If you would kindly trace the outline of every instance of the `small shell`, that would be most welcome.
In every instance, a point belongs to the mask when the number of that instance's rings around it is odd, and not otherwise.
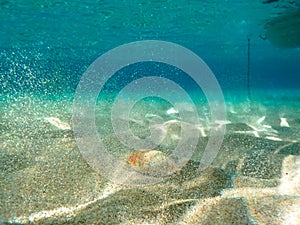
[[[130,156],[129,159],[130,164],[134,167],[153,166],[154,164],[158,164],[161,163],[166,160],[167,156],[166,154],[160,151],[156,150],[147,150],[141,149],[143,150],[140,150]]]
[[[147,150],[143,149],[136,152],[129,157],[129,162],[134,169],[139,172],[154,176],[163,176],[168,175],[168,174],[173,172],[174,166],[168,158],[168,156],[164,153],[160,151],[156,150]]]

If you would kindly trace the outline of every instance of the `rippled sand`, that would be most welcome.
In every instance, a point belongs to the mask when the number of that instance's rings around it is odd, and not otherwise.
[[[1,201],[0,210],[0,222],[6,222],[44,224],[204,224],[300,224],[300,218],[300,120],[299,107],[290,104],[280,108],[269,103],[227,103],[227,121],[211,123],[204,104],[198,126],[191,128],[200,130],[200,136],[196,151],[189,162],[180,170],[162,182],[154,185],[134,187],[112,183],[93,170],[82,156],[76,144],[72,129],[64,129],[72,126],[72,101],[62,99],[54,100],[23,97],[1,103],[0,142],[0,180]],[[163,123],[157,125],[165,132],[166,136],[159,149],[168,154],[180,139],[180,116],[166,104],[159,107],[155,104],[148,106],[140,104],[130,117],[130,126],[141,138],[149,135],[147,119],[157,116],[163,118]],[[133,150],[122,146],[105,121],[110,118],[107,103],[99,103],[96,113],[97,117],[98,132],[103,134],[103,140],[109,152],[125,163]],[[211,166],[202,172],[198,169],[201,156],[208,140],[210,127],[225,124],[227,128],[225,138],[219,153]],[[282,124],[282,118],[287,119]]]

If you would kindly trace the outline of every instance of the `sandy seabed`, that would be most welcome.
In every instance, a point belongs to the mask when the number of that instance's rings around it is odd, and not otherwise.
[[[5,224],[286,224],[300,224],[300,107],[293,105],[278,106],[270,104],[256,103],[227,103],[226,135],[218,155],[209,168],[199,172],[199,165],[201,154],[208,140],[210,123],[206,122],[203,116],[199,141],[195,153],[185,166],[160,183],[143,186],[134,186],[115,184],[93,170],[83,157],[76,143],[72,128],[72,101],[62,100],[40,100],[29,98],[19,98],[6,102],[2,101],[0,105],[1,114],[0,129],[0,189],[1,193],[0,222]],[[176,144],[180,138],[180,119],[174,110],[167,116],[168,106],[149,105],[145,107],[142,103],[136,110],[129,122],[137,134],[147,135],[146,113],[160,115],[165,121],[166,139],[160,150],[168,153],[168,148]],[[123,147],[111,132],[111,128],[101,125],[106,118],[106,104],[102,104],[96,114],[97,118],[96,122],[99,126],[98,132],[103,132],[104,136],[103,141],[114,156],[126,162],[132,150]]]

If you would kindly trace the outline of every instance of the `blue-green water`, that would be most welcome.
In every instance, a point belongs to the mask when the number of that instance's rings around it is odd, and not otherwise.
[[[215,74],[224,90],[245,89],[247,80],[247,38],[251,38],[251,64],[252,88],[273,89],[299,88],[299,52],[298,48],[288,49],[275,48],[269,41],[261,38],[264,34],[264,25],[272,18],[290,8],[298,8],[297,1],[293,4],[282,3],[262,4],[260,0],[250,1],[227,1],[223,3],[216,1],[190,1],[186,3],[182,1],[165,2],[161,1],[124,1],[120,2],[84,1],[57,2],[53,1],[25,1],[21,2],[7,1],[2,1],[0,14],[1,18],[0,40],[1,54],[1,93],[9,93],[29,91],[47,93],[58,92],[73,92],[82,74],[88,66],[99,56],[110,49],[132,41],[153,39],[174,42],[188,48],[196,53],[208,64]],[[291,30],[298,30],[297,23]]]
[[[230,0],[176,1],[100,0],[73,1],[29,0],[19,1],[0,0],[0,218],[0,222],[28,224],[62,223],[79,224],[211,224],[265,224],[290,224],[289,217],[300,223],[298,208],[300,200],[299,182],[300,166],[300,36],[299,1]],[[176,43],[194,52],[208,65],[218,82],[225,100],[224,117],[214,117],[211,106],[222,108],[222,102],[208,102],[207,95],[187,73],[174,66],[158,62],[142,62],[129,65],[116,72],[105,84],[96,99],[90,99],[90,90],[78,97],[75,93],[83,75],[96,59],[112,49],[133,41],[156,40]],[[78,134],[79,125],[87,126],[81,119],[95,125],[95,132],[109,153],[130,167],[129,158],[139,149],[134,147],[138,142],[126,135],[133,135],[143,140],[152,135],[156,138],[156,150],[169,156],[182,139],[187,139],[182,152],[173,157],[180,163],[179,155],[188,158],[188,163],[178,171],[158,184],[138,187],[119,185],[131,183],[122,176],[129,173],[107,160],[101,168],[113,170],[103,174],[90,162],[96,155],[86,157],[79,143],[92,133],[94,126],[85,127],[87,134]],[[119,93],[130,84],[134,84],[138,79],[155,76],[172,80],[188,94],[191,102],[163,83],[157,83],[158,89],[145,86],[134,88],[120,97]],[[217,131],[214,142],[223,141],[218,153],[207,170],[198,171],[206,146],[213,131]],[[134,101],[135,97],[146,91],[153,94]],[[155,95],[156,89],[170,98],[166,100]],[[87,138],[88,149],[93,149],[96,144]],[[199,138],[193,147],[192,138],[197,133]],[[184,150],[195,147],[192,155]],[[132,106],[129,112],[122,112],[128,105]],[[105,62],[113,68],[116,62]],[[128,125],[131,131],[123,130]],[[170,54],[170,58],[181,57]],[[86,103],[83,107],[77,101]],[[118,108],[112,112],[116,103]],[[93,104],[93,110],[87,110]],[[181,110],[174,106],[174,101]]]

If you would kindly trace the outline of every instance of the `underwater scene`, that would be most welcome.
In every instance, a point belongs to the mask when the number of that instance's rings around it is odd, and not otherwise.
[[[133,0],[0,0],[0,224],[185,224],[300,225],[300,0],[294,0]]]

